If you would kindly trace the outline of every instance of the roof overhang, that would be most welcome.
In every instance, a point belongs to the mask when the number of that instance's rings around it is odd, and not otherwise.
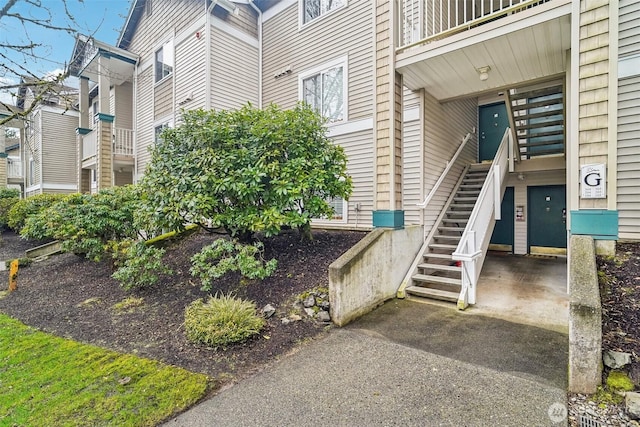
[[[132,78],[138,58],[138,56],[127,51],[107,44],[86,36],[78,35],[69,67],[69,73],[74,76],[86,78],[92,81],[97,82],[100,73],[107,73],[112,84],[118,85]],[[107,65],[101,71],[99,62],[100,58],[105,58],[109,60]]]
[[[398,50],[396,57],[396,68],[403,76],[403,84],[413,90],[424,89],[438,100],[448,100],[518,86],[525,82],[539,80],[565,73],[568,65],[567,51],[571,45],[571,0],[554,0],[485,24],[437,41]],[[486,80],[479,79],[484,67],[489,67]]]

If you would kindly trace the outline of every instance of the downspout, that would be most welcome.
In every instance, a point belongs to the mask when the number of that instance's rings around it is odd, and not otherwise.
[[[205,56],[205,60],[206,62],[204,67],[205,69],[205,109],[210,111],[211,107],[211,77],[210,73],[211,53],[211,37],[209,34],[211,31],[210,15],[212,10],[216,4],[215,0],[207,7],[207,0],[205,0],[205,27],[204,33],[206,38],[205,49],[206,49]]]
[[[262,34],[263,30],[262,13],[260,9],[254,4],[254,0],[247,0],[249,5],[258,13],[258,56],[259,54],[258,63],[259,68],[258,71],[258,107],[262,110],[263,100],[263,49]]]

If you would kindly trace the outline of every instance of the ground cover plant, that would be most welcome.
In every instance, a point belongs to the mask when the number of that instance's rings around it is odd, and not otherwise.
[[[90,425],[153,426],[169,416],[192,405],[205,394],[207,387],[206,375],[191,373],[181,368],[165,365],[156,361],[119,353],[57,337],[26,326],[0,313],[0,419],[3,425],[50,425],[83,426]]]

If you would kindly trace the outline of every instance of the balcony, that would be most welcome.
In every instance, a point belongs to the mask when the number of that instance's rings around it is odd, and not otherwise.
[[[7,158],[7,178],[10,183],[17,182],[21,182],[23,177],[22,163],[19,157],[13,157],[11,156]]]
[[[128,165],[133,163],[134,151],[134,131],[129,129],[119,128],[115,128],[112,138],[112,144],[111,149],[114,160],[114,166]],[[87,168],[94,164],[96,160],[97,148],[98,143],[97,138],[97,132],[94,130],[83,136],[82,141],[83,146],[82,167]]]
[[[401,0],[400,9],[399,45],[396,50],[396,68],[404,77],[404,84],[412,90],[424,89],[440,101],[496,90],[502,90],[520,85],[524,82],[561,76],[567,71],[567,54],[571,40],[571,0]]]

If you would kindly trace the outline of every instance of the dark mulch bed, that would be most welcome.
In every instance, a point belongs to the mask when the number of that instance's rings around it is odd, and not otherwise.
[[[603,350],[612,350],[626,352],[635,355],[629,371],[636,384],[640,384],[640,322],[640,243],[618,244],[616,258],[598,257],[598,265],[600,280],[603,317]]]
[[[265,240],[266,259],[278,258],[278,268],[275,274],[261,282],[244,282],[236,275],[231,274],[218,280],[211,292],[200,291],[200,282],[189,275],[190,257],[204,246],[211,243],[215,237],[204,233],[197,233],[167,248],[165,261],[174,271],[173,275],[162,278],[161,283],[153,289],[135,292],[125,292],[112,277],[109,263],[95,263],[70,254],[58,255],[20,270],[17,290],[0,300],[0,310],[34,327],[75,340],[156,359],[197,372],[202,372],[217,380],[217,385],[248,374],[294,348],[297,344],[322,332],[327,326],[308,318],[287,324],[281,323],[281,317],[289,314],[296,296],[307,290],[328,285],[328,265],[364,236],[363,232],[315,231],[313,241],[301,242],[297,233],[290,232]],[[260,335],[246,343],[216,350],[190,343],[185,336],[183,325],[184,309],[190,302],[217,292],[230,293],[255,301],[259,309],[270,302],[277,310]],[[0,251],[7,258],[15,257],[30,244],[7,233]],[[124,312],[115,310],[113,305],[131,296],[144,298],[143,305]],[[6,290],[8,277],[7,271],[0,274],[0,290]],[[17,250],[12,245],[26,245]]]

